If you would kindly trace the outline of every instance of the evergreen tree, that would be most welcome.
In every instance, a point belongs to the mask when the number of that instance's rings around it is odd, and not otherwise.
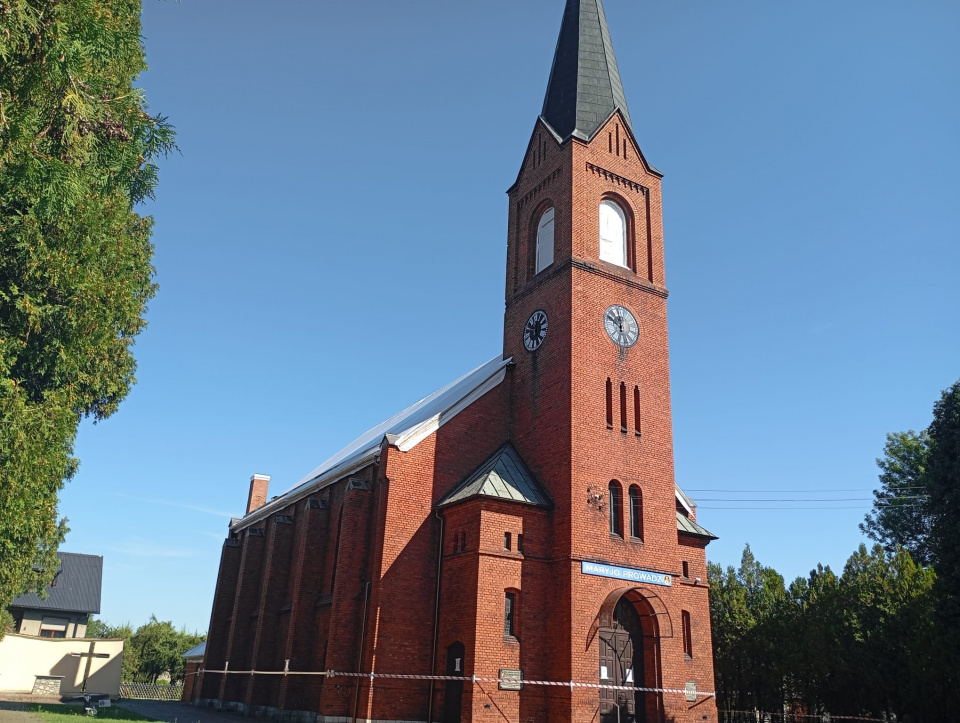
[[[960,695],[956,692],[960,683],[960,380],[944,391],[934,406],[932,423],[929,428],[930,446],[926,475],[930,495],[931,535],[931,548],[933,563],[937,571],[937,620],[948,655],[944,663],[950,678],[948,685],[953,694],[955,703],[960,703]]]
[[[840,577],[820,564],[806,579],[799,578],[784,592],[781,576],[758,562],[747,547],[739,569],[709,565],[710,597],[718,706],[723,710],[758,710],[775,713],[786,708],[800,713],[882,717],[919,721],[948,721],[953,714],[952,693],[941,663],[946,653],[933,622],[935,575],[932,568],[917,565],[905,549],[887,553],[879,544],[869,551],[862,545],[848,560]]]
[[[915,561],[922,565],[931,563],[930,538],[931,519],[927,501],[926,478],[924,474],[929,448],[929,437],[925,429],[919,433],[912,431],[887,434],[883,457],[876,460],[881,472],[879,476],[882,487],[874,492],[875,499],[872,510],[860,525],[860,530],[871,539],[881,544],[887,552],[893,552],[898,546],[907,550]]]
[[[0,610],[28,588],[40,591],[56,571],[56,550],[67,529],[57,514],[58,492],[78,467],[71,453],[79,420],[88,415],[99,421],[113,413],[135,380],[131,344],[143,327],[146,304],[154,293],[150,218],[136,213],[137,204],[152,196],[158,178],[153,160],[173,148],[173,132],[162,117],[148,115],[143,94],[131,84],[147,66],[140,40],[140,0],[9,0],[0,4],[0,355]]]

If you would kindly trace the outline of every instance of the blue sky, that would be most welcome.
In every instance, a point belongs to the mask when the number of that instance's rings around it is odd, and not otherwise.
[[[563,0],[455,2],[184,0],[180,3],[145,0],[143,30],[151,70],[141,78],[153,111],[171,117],[182,153],[164,161],[154,214],[158,293],[136,347],[139,383],[113,419],[82,426],[76,450],[83,466],[61,496],[72,530],[63,549],[105,556],[102,619],[140,624],[152,613],[194,630],[207,628],[221,544],[229,517],[243,512],[250,474],[272,474],[271,495],[280,493],[359,433],[498,353],[501,349],[507,196],[541,105],[562,12]],[[822,562],[839,568],[857,545],[886,432],[927,426],[938,392],[960,377],[960,173],[960,6],[946,0],[825,2],[606,0],[606,10],[638,142],[662,172],[677,480],[697,498],[855,498],[847,503],[770,503],[765,510],[710,509],[758,505],[702,501],[699,521],[722,538],[708,548],[710,560],[737,563],[744,544],[790,579]],[[698,490],[755,490],[744,495]]]

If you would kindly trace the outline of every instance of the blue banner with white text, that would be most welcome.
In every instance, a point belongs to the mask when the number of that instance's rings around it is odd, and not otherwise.
[[[662,586],[672,586],[672,576],[668,574],[591,562],[581,561],[581,568],[582,574],[604,577],[639,583],[643,583]]]

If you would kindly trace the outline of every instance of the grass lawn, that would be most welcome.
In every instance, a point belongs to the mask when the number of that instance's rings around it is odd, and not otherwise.
[[[96,720],[107,720],[131,723],[156,720],[128,710],[118,706],[113,706],[99,709],[96,717],[86,715],[82,705],[42,704],[29,705],[29,711],[38,715],[46,723],[79,723],[78,717]]]

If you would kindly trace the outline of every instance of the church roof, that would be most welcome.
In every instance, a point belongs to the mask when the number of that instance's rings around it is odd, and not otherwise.
[[[688,534],[702,537],[706,537],[710,539],[719,539],[714,535],[678,510],[676,511],[677,523],[677,528],[679,532],[683,532]]]
[[[206,645],[206,641],[201,642],[201,643],[182,654],[182,658],[201,658],[205,655]]]
[[[552,502],[537,482],[518,452],[511,444],[507,443],[483,463],[448,494],[438,502],[438,506],[444,506],[476,496],[484,496],[548,507],[552,507]]]
[[[11,604],[12,607],[69,612],[100,613],[103,558],[99,556],[64,552],[58,552],[60,567],[51,585],[45,588],[48,597],[42,598],[35,593],[28,593],[16,597]]]
[[[572,136],[588,141],[618,107],[632,133],[632,125],[607,23],[601,0],[567,0],[541,117],[560,137],[561,142]]]
[[[501,383],[512,358],[497,356],[424,398],[364,433],[309,473],[284,494],[250,513],[236,524],[242,526],[267,515],[279,507],[287,506],[292,500],[329,482],[333,482],[354,470],[369,464],[379,452],[384,440],[403,451],[408,451],[451,419],[470,404]]]

